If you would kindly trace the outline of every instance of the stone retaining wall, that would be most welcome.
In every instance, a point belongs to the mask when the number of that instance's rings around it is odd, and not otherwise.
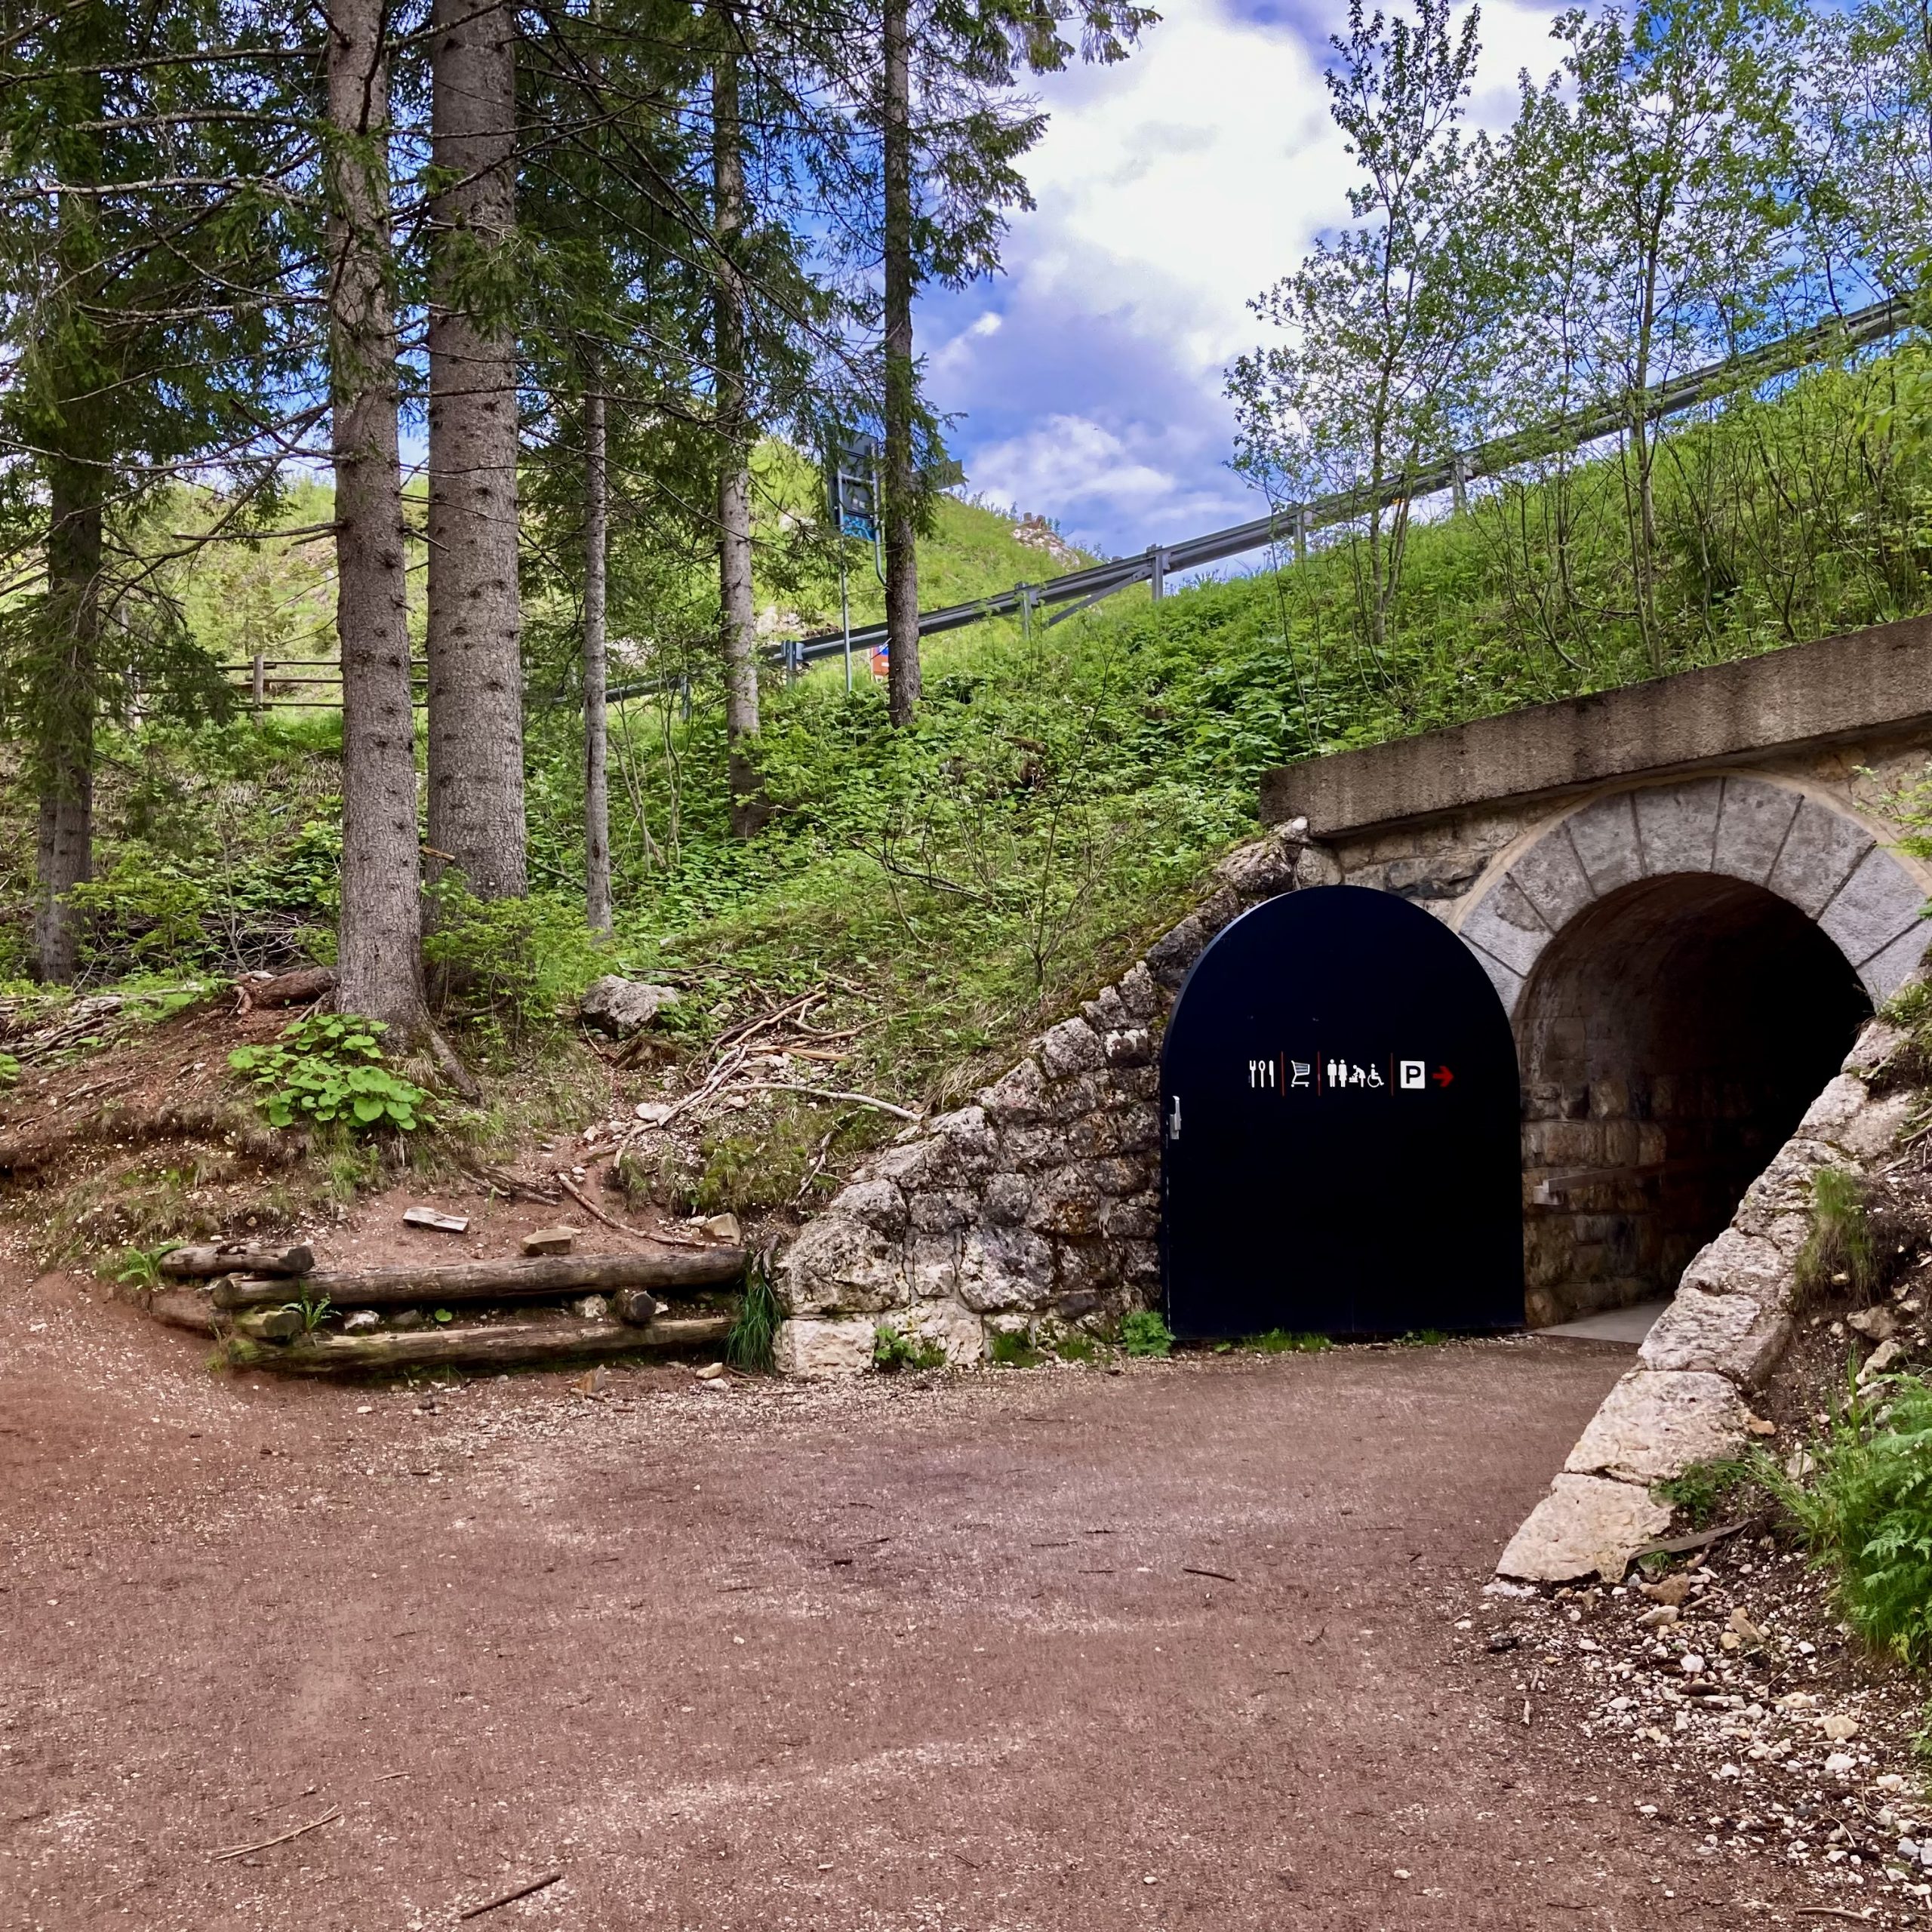
[[[1229,921],[1263,899],[1340,876],[1332,857],[1307,844],[1306,825],[1294,820],[1223,860],[1208,897],[1118,981],[1035,1040],[1025,1058],[968,1106],[919,1125],[865,1163],[781,1257],[774,1285],[786,1313],[775,1343],[780,1370],[805,1377],[857,1374],[869,1367],[880,1324],[939,1348],[955,1364],[983,1359],[990,1332],[1020,1330],[1041,1336],[1076,1324],[1104,1324],[1158,1299],[1159,1040],[1175,995],[1195,960]]]
[[[1902,1039],[1897,1030],[1877,1020],[1866,1027],[1839,1075],[1820,1094],[1791,1138],[1746,1192],[1731,1223],[1691,1261],[1669,1307],[1651,1329],[1634,1367],[1618,1382],[1583,1433],[1546,1497],[1519,1529],[1498,1564],[1500,1574],[1530,1582],[1564,1583],[1594,1574],[1617,1580],[1635,1552],[1667,1532],[1673,1512],[1653,1497],[1652,1487],[1700,1462],[1734,1454],[1746,1443],[1750,1395],[1770,1374],[1791,1334],[1797,1257],[1809,1234],[1814,1176],[1827,1165],[1860,1172],[1891,1149],[1916,1100],[1910,1091],[1875,1095],[1869,1082]]]

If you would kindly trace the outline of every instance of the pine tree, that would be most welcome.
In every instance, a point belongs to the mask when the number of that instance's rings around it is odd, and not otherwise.
[[[507,1],[433,0],[431,26],[432,197],[428,221],[430,254],[428,626],[429,846],[451,860],[472,891],[484,897],[519,897],[527,890],[518,561],[518,432],[513,298],[507,284],[514,236],[517,108],[515,11]]]
[[[426,1030],[420,946],[420,872],[398,416],[398,339],[394,315],[386,0],[334,0],[327,51],[329,366],[336,479],[337,606],[343,709],[343,838],[337,998],[340,1009],[385,1022],[408,1043]]]
[[[0,118],[8,186],[0,237],[10,355],[0,411],[10,477],[5,532],[21,574],[0,618],[0,724],[23,743],[26,777],[39,796],[35,964],[49,981],[74,977],[83,935],[69,895],[91,875],[97,735],[103,718],[131,713],[192,717],[221,710],[226,697],[212,665],[189,638],[155,561],[137,548],[143,517],[202,463],[218,466],[225,487],[218,521],[229,534],[245,528],[271,495],[277,457],[313,411],[277,390],[302,358],[275,304],[280,277],[306,217],[303,197],[282,184],[299,172],[306,122],[291,100],[287,53],[220,0],[191,0],[151,14],[100,0],[68,0],[38,14],[12,17],[0,55]]]
[[[1014,91],[1023,74],[1058,71],[1077,51],[1060,30],[1077,18],[1083,57],[1105,65],[1125,57],[1155,15],[1152,10],[1115,0],[880,0],[878,64],[869,112],[878,134],[883,331],[881,395],[890,715],[895,725],[909,724],[921,697],[916,537],[928,524],[930,495],[949,472],[934,423],[921,401],[912,312],[919,287],[931,279],[955,287],[998,271],[1007,210],[1033,205],[1017,164],[1045,130],[1045,117]]]

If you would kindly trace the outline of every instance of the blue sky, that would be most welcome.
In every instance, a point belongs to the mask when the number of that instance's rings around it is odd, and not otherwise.
[[[1007,274],[962,292],[933,292],[917,318],[930,390],[937,407],[958,416],[951,436],[972,491],[1056,518],[1069,537],[1109,554],[1124,554],[1260,514],[1264,506],[1229,469],[1233,419],[1222,391],[1223,371],[1261,334],[1246,301],[1297,263],[1318,232],[1346,219],[1350,165],[1328,117],[1321,76],[1328,35],[1346,25],[1346,0],[1157,0],[1164,18],[1123,66],[1051,76],[1038,90],[1051,125],[1026,168],[1038,207],[1016,219],[1006,247]],[[1548,32],[1556,8],[1491,2],[1482,8],[1483,66],[1472,119],[1491,126],[1507,124],[1521,67],[1543,76],[1557,64]]]

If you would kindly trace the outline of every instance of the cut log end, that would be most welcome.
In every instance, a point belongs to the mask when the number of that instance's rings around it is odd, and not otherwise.
[[[667,1312],[667,1305],[658,1300],[648,1288],[633,1287],[618,1290],[612,1297],[612,1309],[620,1320],[639,1327],[651,1324]]]

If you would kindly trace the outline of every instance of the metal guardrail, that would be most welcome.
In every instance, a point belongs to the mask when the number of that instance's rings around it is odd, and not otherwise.
[[[1541,457],[1580,448],[1629,426],[1633,413],[1626,404],[1599,403],[1478,445],[1380,484],[1334,493],[1174,544],[1152,546],[1145,552],[919,614],[920,636],[941,635],[996,617],[1017,615],[1029,623],[1035,612],[1065,605],[1045,622],[1055,624],[1143,581],[1161,598],[1167,577],[1288,540],[1300,557],[1312,533],[1346,522],[1374,509],[1453,490],[1459,503],[1467,485]],[[1755,386],[1819,359],[1820,353],[1863,348],[1900,332],[1910,321],[1910,298],[1893,297],[1820,322],[1747,352],[1706,365],[1644,391],[1641,414],[1651,423],[1688,410],[1714,396]],[[340,675],[269,678],[267,672],[282,668],[327,672],[332,660],[269,660],[258,654],[246,663],[220,666],[223,672],[248,674],[252,709],[310,702],[269,693],[269,683],[340,688]],[[849,641],[844,629],[822,632],[764,648],[766,657],[791,670],[844,652]],[[683,688],[680,679],[651,678],[611,686],[606,695],[613,700]],[[852,628],[848,645],[854,655],[868,654],[888,641],[884,620]]]
[[[1047,621],[1054,624],[1132,585],[1146,581],[1159,598],[1167,577],[1287,540],[1303,549],[1309,536],[1381,507],[1453,490],[1564,449],[1575,449],[1629,426],[1633,412],[1626,405],[1605,403],[1586,408],[1481,444],[1381,484],[1337,492],[1202,536],[1084,568],[1036,584],[1023,583],[984,598],[920,614],[919,635],[937,635],[993,617],[1031,614],[1050,605],[1070,605]],[[1909,299],[1896,297],[1811,326],[1759,348],[1701,368],[1645,391],[1642,412],[1647,422],[1683,412],[1715,395],[1760,383],[1816,360],[1820,352],[1863,347],[1900,332],[1910,319]],[[839,631],[816,632],[770,654],[799,664],[843,653],[846,637]],[[883,621],[854,628],[850,644],[854,653],[868,652],[887,641],[887,626]],[[614,698],[659,688],[648,682],[613,689]]]

